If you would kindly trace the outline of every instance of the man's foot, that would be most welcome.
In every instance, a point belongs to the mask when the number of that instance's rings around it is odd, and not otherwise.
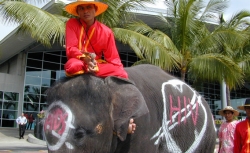
[[[134,123],[134,119],[130,119],[129,123],[128,132],[126,133],[130,134],[134,133],[136,129],[136,124]]]
[[[21,137],[18,138],[21,139]]]

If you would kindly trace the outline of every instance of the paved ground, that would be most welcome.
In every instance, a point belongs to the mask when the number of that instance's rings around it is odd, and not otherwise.
[[[0,153],[48,153],[45,141],[39,140],[35,138],[34,137],[34,131],[32,130],[26,130],[25,134],[24,139],[19,139],[19,133],[18,128],[4,128],[0,127]],[[217,143],[214,153],[217,153],[218,151],[218,143]]]
[[[0,153],[41,153],[47,153],[47,147],[45,142],[32,137],[31,138],[29,137],[34,135],[34,131],[32,130],[26,130],[24,137],[24,139],[19,139],[19,133],[18,128],[6,128],[0,127]],[[30,141],[35,142],[39,142],[37,143],[32,143],[28,141],[28,137]]]

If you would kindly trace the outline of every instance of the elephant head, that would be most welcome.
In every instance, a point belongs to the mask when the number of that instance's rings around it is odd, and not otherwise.
[[[66,78],[58,82],[47,91],[47,100],[49,104],[44,123],[44,130],[49,152],[78,152],[85,153],[100,152],[104,153],[113,152],[110,150],[115,150],[117,138],[123,141],[126,139],[129,122],[130,118],[136,118],[148,113],[148,109],[146,105],[143,97],[138,89],[132,83],[125,79],[121,79],[116,77],[99,78],[91,75],[86,74],[72,78]]]

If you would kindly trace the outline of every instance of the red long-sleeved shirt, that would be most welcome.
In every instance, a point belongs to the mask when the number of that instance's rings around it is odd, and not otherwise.
[[[236,126],[234,137],[234,153],[250,153],[250,130],[249,119],[247,119],[243,121],[238,123]]]

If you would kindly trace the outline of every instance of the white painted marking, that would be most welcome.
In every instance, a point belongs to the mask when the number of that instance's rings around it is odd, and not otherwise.
[[[66,125],[65,130],[62,135],[63,136],[58,135],[55,131],[52,131],[53,136],[57,137],[58,138],[59,138],[58,142],[54,145],[50,145],[47,140],[47,145],[49,150],[52,151],[58,150],[64,143],[66,140],[67,136],[69,133],[70,128],[75,128],[72,124],[74,121],[74,117],[71,111],[68,106],[64,104],[64,103],[60,101],[55,101],[57,102],[53,102],[48,108],[48,112],[47,110],[48,113],[46,113],[46,117],[44,118],[47,118],[51,109],[53,109],[55,107],[60,107],[65,110],[66,113],[67,111],[68,117],[65,124]]]
[[[67,148],[72,150],[73,149],[74,149],[73,145],[70,144],[72,143],[66,142],[65,143],[65,144]]]
[[[201,98],[201,96],[197,94],[198,93],[189,86],[183,82],[179,80],[175,79],[163,83],[162,86],[162,90],[161,88],[163,99],[163,116],[162,125],[156,133],[151,139],[151,140],[157,138],[154,144],[158,145],[160,141],[160,139],[165,138],[166,144],[167,147],[170,152],[180,153],[182,152],[179,146],[177,145],[169,131],[173,129],[174,127],[178,125],[178,121],[176,121],[176,119],[179,114],[179,112],[177,112],[172,116],[172,125],[168,126],[171,121],[171,120],[167,120],[167,111],[166,102],[168,97],[166,97],[165,93],[165,89],[167,85],[170,85],[180,92],[183,93],[183,86],[187,87],[193,92],[193,96],[190,103],[187,106],[181,110],[181,114],[182,113],[191,107],[190,105],[191,103],[192,107],[191,109],[187,114],[187,115],[181,118],[181,122],[184,122],[186,118],[190,117],[191,115],[191,111],[196,109],[197,104],[195,106],[196,98],[198,103],[202,108],[204,112],[204,123],[201,131],[199,134],[195,128],[194,130],[195,136],[195,140],[186,152],[187,153],[191,153],[198,147],[201,140],[204,136],[206,130],[207,124],[207,113],[205,108],[202,103]]]

